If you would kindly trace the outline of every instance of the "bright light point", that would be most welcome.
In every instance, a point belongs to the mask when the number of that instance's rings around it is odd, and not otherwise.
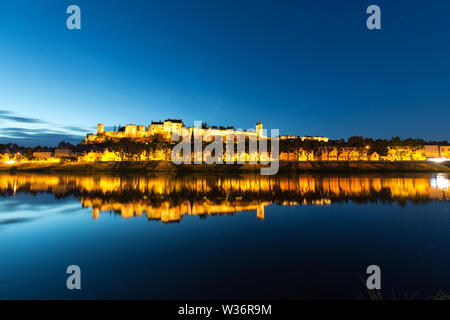
[[[438,176],[437,181],[437,187],[442,190],[447,190],[449,187],[449,180],[445,178],[439,178]]]
[[[450,161],[450,159],[448,159],[444,157],[440,158],[430,158],[427,160],[434,162],[439,162],[437,163],[448,161]]]
[[[431,178],[430,183],[433,188],[437,188],[441,190],[448,190],[450,184],[449,179],[447,174],[444,174],[440,173],[436,175],[436,177]]]
[[[8,164],[13,164],[16,162],[14,160],[10,160],[5,162]]]

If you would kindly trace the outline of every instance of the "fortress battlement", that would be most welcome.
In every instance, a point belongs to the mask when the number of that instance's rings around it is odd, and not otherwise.
[[[181,130],[188,130],[191,134],[195,129],[197,134],[212,136],[221,136],[225,138],[230,135],[236,135],[243,134],[251,136],[262,137],[263,135],[263,125],[261,121],[258,121],[254,130],[236,130],[232,127],[224,128],[218,128],[214,126],[205,128],[189,127],[185,126],[182,120],[169,118],[164,121],[152,121],[149,126],[141,125],[129,124],[124,127],[120,127],[116,130],[112,131],[105,131],[104,124],[100,123],[97,126],[97,134],[88,134],[84,141],[86,143],[93,143],[101,141],[105,139],[105,137],[116,138],[141,138],[152,137],[158,135],[165,140],[170,141],[172,137],[172,134],[181,132]]]

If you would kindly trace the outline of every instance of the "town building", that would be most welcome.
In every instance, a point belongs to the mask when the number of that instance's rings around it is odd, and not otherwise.
[[[68,148],[56,148],[55,151],[55,157],[58,158],[68,158],[73,156],[73,151]]]
[[[450,145],[446,145],[448,146],[442,146],[438,147],[440,148],[440,157],[444,157],[445,158],[450,159]]]
[[[429,158],[436,158],[440,157],[439,145],[425,145],[424,148],[424,152],[426,157]]]
[[[425,145],[423,149],[424,149],[424,153],[426,157],[427,158],[445,158],[450,159],[450,145]]]
[[[38,161],[43,161],[47,160],[52,157],[52,152],[48,152],[46,151],[44,152],[33,152],[33,157]]]

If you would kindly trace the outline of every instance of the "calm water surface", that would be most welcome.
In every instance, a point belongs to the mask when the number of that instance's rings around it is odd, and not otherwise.
[[[263,177],[258,175],[226,176],[86,176],[19,174],[0,174],[0,299],[27,298],[147,298],[162,299],[231,298],[368,299],[362,278],[366,279],[365,269],[372,264],[380,265],[382,274],[382,293],[385,299],[435,296],[440,290],[450,295],[450,243],[449,178],[447,174],[310,175]],[[66,290],[66,267],[73,264],[80,265],[82,274],[82,291]]]

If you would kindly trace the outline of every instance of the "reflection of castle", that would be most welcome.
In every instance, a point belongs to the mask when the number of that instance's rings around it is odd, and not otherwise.
[[[232,214],[236,212],[251,211],[256,212],[258,218],[264,219],[264,209],[266,205],[273,203],[284,205],[321,205],[350,200],[357,202],[375,202],[379,201],[404,203],[408,201],[419,203],[434,200],[449,200],[449,180],[447,174],[433,174],[389,175],[379,176],[375,175],[335,176],[329,175],[271,176],[249,175],[224,177],[202,176],[127,177],[107,176],[79,176],[26,174],[20,175],[0,174],[0,194],[8,196],[20,192],[28,193],[51,192],[57,197],[76,195],[84,207],[90,207],[94,218],[98,218],[101,212],[116,212],[125,218],[145,215],[148,219],[169,222],[180,221],[184,215],[194,215],[203,216],[219,214]]]
[[[98,220],[100,212],[104,212],[111,211],[120,213],[122,218],[140,217],[144,215],[150,220],[157,220],[166,223],[180,221],[184,215],[197,216],[232,214],[240,212],[256,211],[257,218],[264,220],[264,206],[270,203],[259,203],[257,202],[245,204],[236,204],[229,202],[223,202],[218,204],[208,200],[201,202],[193,202],[185,201],[174,206],[170,201],[166,201],[158,205],[153,205],[144,201],[132,203],[106,202],[100,198],[81,197],[81,201],[83,207],[92,207],[92,217]]]

